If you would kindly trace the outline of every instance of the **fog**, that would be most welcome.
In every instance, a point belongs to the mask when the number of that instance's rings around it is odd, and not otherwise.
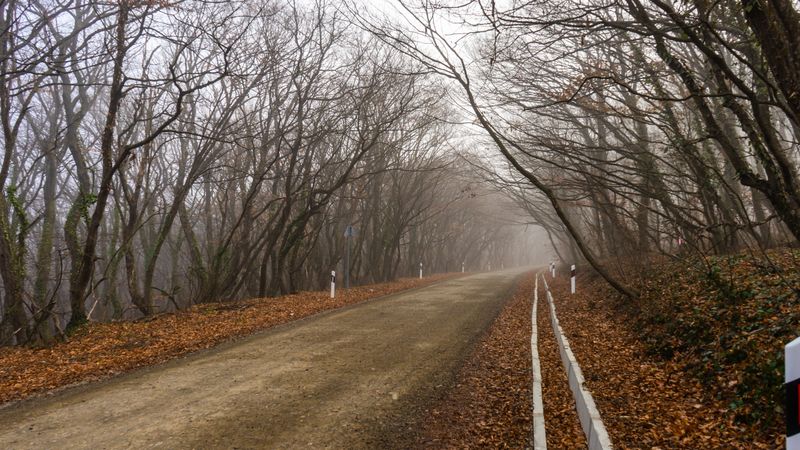
[[[794,59],[738,11],[713,10],[699,24],[710,32],[697,34],[693,10],[682,11],[689,22],[678,21],[664,6],[597,4],[588,14],[586,1],[551,3],[481,2],[384,2],[245,0],[228,2],[67,2],[24,8],[13,3],[2,6],[14,23],[1,30],[10,52],[5,56],[0,100],[4,150],[0,181],[0,277],[2,281],[1,343],[46,342],[82,322],[144,317],[205,302],[271,296],[324,287],[331,270],[345,271],[357,285],[413,276],[421,263],[431,272],[478,271],[518,265],[586,264],[626,296],[634,297],[623,268],[691,254],[707,255],[798,244],[800,216],[796,71],[779,70]],[[756,36],[742,44],[736,35]]]

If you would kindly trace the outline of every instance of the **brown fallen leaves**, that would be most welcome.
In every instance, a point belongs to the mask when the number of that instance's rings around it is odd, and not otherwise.
[[[569,292],[568,277],[559,277],[551,286],[561,324],[584,374],[586,387],[593,395],[613,443],[618,448],[648,448],[735,449],[774,448],[776,441],[754,440],[734,419],[723,402],[716,399],[714,392],[703,387],[698,379],[685,371],[678,360],[665,362],[647,354],[646,349],[634,327],[635,321],[613,299],[602,280],[584,276],[579,278],[579,292],[572,296]]]
[[[562,361],[550,319],[550,312],[546,299],[543,283],[540,287],[537,316],[538,340],[538,347],[542,377],[542,388],[547,446],[550,449],[574,450],[587,448],[586,438],[581,428],[575,405],[574,399]]]
[[[653,354],[680,364],[680,368],[696,377],[723,402],[727,411],[754,441],[783,446],[781,437],[784,432],[784,345],[800,335],[800,249],[775,249],[763,254],[735,254],[673,263],[670,271],[657,271],[644,279],[641,298],[636,315],[642,329],[640,334]]]
[[[305,292],[274,298],[255,299],[237,302],[201,304],[179,313],[163,315],[135,322],[91,323],[71,337],[69,341],[44,349],[17,347],[0,348],[0,404],[77,383],[102,379],[137,368],[163,362],[197,350],[208,348],[232,338],[245,336],[266,328],[295,320],[318,313],[458,276],[450,273],[428,276],[422,280],[414,278],[338,291],[335,299],[329,299],[329,292]]]
[[[429,411],[420,438],[419,446],[430,448],[526,448],[529,443],[532,419],[531,392],[530,317],[532,302],[533,274],[523,277],[512,298],[506,305],[492,326],[458,374],[455,386],[444,398]]]

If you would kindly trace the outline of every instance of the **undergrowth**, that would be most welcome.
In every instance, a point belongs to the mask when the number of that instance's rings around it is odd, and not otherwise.
[[[784,345],[800,335],[800,251],[785,249],[755,257],[742,254],[668,263],[652,270],[642,279],[641,296],[634,308],[638,332],[652,355],[679,362],[687,372],[699,378],[716,397],[725,403],[736,421],[757,434],[778,435],[783,429]]]

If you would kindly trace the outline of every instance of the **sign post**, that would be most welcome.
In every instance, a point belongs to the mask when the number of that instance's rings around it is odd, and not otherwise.
[[[331,271],[331,277],[330,294],[330,298],[335,298],[335,278],[336,274],[335,271]]]
[[[575,294],[576,290],[576,267],[573,263],[573,265],[571,265],[571,276],[570,280],[571,288],[571,294]]]
[[[423,277],[423,264],[421,261],[419,264],[419,278],[422,279]]]
[[[462,273],[466,272],[465,271],[465,262],[462,261],[461,270]]]
[[[785,380],[786,402],[785,408],[786,432],[786,450],[800,450],[800,338],[797,338],[785,346]]]

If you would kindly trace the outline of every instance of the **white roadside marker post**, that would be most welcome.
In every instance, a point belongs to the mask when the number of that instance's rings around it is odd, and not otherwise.
[[[462,261],[461,270],[462,273],[466,272],[465,271],[465,262]]]
[[[423,277],[423,264],[421,261],[419,264],[419,279],[422,279]]]
[[[800,338],[797,338],[785,346],[785,380],[786,402],[785,408],[786,434],[786,450],[800,450]]]
[[[336,274],[335,271],[331,271],[331,277],[330,294],[330,298],[335,298],[335,278]]]
[[[573,263],[573,265],[571,265],[571,276],[570,280],[571,288],[571,294],[575,294],[576,290],[576,267]]]

